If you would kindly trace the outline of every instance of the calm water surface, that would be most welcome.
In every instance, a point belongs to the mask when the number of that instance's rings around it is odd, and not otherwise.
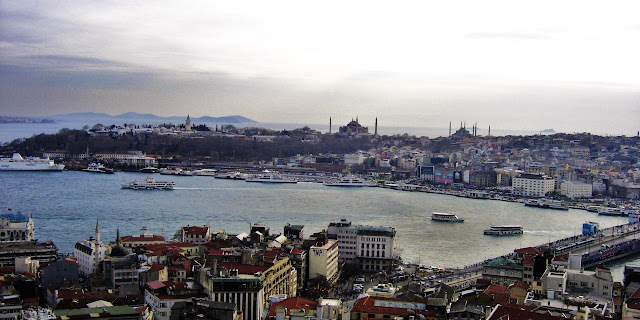
[[[171,238],[181,226],[208,224],[212,229],[234,233],[248,232],[250,223],[261,222],[272,228],[272,232],[281,233],[286,223],[305,225],[305,235],[325,229],[329,223],[344,218],[358,224],[378,226],[390,226],[396,228],[403,259],[407,262],[411,262],[448,267],[459,267],[511,252],[516,248],[541,244],[553,240],[580,234],[582,223],[587,220],[598,221],[603,228],[626,222],[623,218],[602,216],[581,210],[557,211],[527,207],[519,203],[469,199],[443,195],[400,191],[378,188],[340,188],[311,183],[272,185],[223,180],[200,176],[187,177],[150,175],[157,180],[173,180],[179,188],[172,191],[125,190],[120,188],[120,183],[144,178],[144,174],[120,172],[110,175],[66,171],[62,172],[0,172],[0,208],[11,208],[33,216],[36,226],[36,237],[40,240],[51,240],[58,245],[61,252],[72,252],[74,244],[93,235],[96,218],[99,222],[103,241],[115,238],[116,229],[120,228],[121,235],[139,234],[141,227],[147,227],[151,232]],[[508,237],[483,236],[482,231],[490,225],[515,224],[522,225],[525,231],[522,236]],[[464,223],[431,222],[430,216],[433,211],[454,213],[465,219]],[[614,278],[621,280],[622,264],[613,265]]]

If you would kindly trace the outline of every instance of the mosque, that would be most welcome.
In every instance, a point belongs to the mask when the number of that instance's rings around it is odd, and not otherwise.
[[[347,125],[339,128],[339,134],[343,136],[357,136],[370,135],[368,128],[363,126],[359,123],[358,116],[356,119],[352,119]],[[377,118],[376,116],[375,125],[375,129],[374,136],[378,136],[377,129]],[[332,132],[332,128],[331,117],[330,120],[329,134],[333,133]]]

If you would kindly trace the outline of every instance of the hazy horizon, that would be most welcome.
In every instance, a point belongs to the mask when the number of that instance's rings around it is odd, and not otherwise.
[[[586,132],[615,135],[634,135],[640,128],[640,67],[636,55],[640,48],[640,25],[635,14],[640,5],[633,1],[594,2],[582,1],[520,3],[511,1],[457,2],[415,1],[396,3],[369,1],[308,3],[295,1],[262,2],[254,1],[177,3],[172,1],[137,2],[115,1],[56,2],[7,0],[0,2],[0,18],[5,22],[0,30],[0,115],[38,116],[82,112],[97,112],[117,115],[126,112],[148,113],[164,116],[221,117],[235,114],[264,123],[328,123],[329,116],[338,127],[357,117],[371,129],[375,120],[392,127],[446,127],[451,120],[454,130],[460,122],[486,127],[535,131],[551,128],[559,132]]]

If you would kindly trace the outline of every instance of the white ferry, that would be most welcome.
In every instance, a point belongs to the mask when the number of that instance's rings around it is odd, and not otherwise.
[[[503,226],[491,226],[490,229],[484,230],[483,234],[488,235],[518,235],[523,234],[523,230],[522,226],[516,225],[505,225]]]
[[[104,167],[104,165],[97,163],[90,163],[86,169],[82,169],[82,171],[96,173],[112,174],[114,173],[113,169]]]
[[[431,218],[431,220],[435,221],[452,222],[462,222],[465,220],[460,218],[457,215],[449,213],[443,213],[433,212]]]
[[[217,171],[218,170],[212,169],[199,169],[197,170],[193,170],[192,173],[193,175],[200,176],[215,176]]]
[[[292,179],[286,178],[283,177],[275,173],[268,170],[264,170],[262,174],[256,175],[249,177],[244,181],[248,182],[252,182],[273,183],[297,183],[297,181]]]
[[[194,174],[190,171],[181,169],[182,168],[164,168],[159,171],[160,174],[165,175],[174,175],[187,176],[191,176]]]
[[[217,173],[214,177],[220,179],[227,179],[242,180],[246,180],[247,178],[247,174],[236,171],[231,171],[233,172],[221,172]]]
[[[24,158],[18,153],[14,153],[11,158],[0,158],[0,171],[61,171],[64,169],[64,165],[56,165],[53,160],[46,158],[30,157]]]
[[[156,181],[151,178],[147,177],[142,180],[137,179],[132,182],[126,183],[122,183],[121,186],[123,189],[146,190],[156,190],[154,189],[163,190],[173,190],[175,187],[175,183],[171,181]]]
[[[625,212],[620,208],[618,207],[600,207],[597,211],[599,215],[616,216],[626,216],[629,214]]]
[[[337,180],[333,180],[325,181],[324,184],[326,186],[353,187],[370,187],[375,186],[375,183],[372,183],[354,176],[349,176],[347,177],[343,177]]]
[[[158,168],[152,166],[148,166],[141,169],[140,172],[147,173],[156,173],[158,172]]]
[[[567,210],[569,209],[567,205],[567,204],[562,201],[551,200],[547,199],[526,199],[524,202],[525,206],[530,206],[547,209]]]

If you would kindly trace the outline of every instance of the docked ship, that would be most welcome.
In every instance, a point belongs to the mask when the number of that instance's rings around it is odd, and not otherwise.
[[[14,153],[12,157],[0,158],[0,171],[61,171],[64,169],[64,165],[59,164],[55,164],[54,161],[47,158],[30,157],[24,158],[18,153]]]
[[[507,235],[518,235],[523,234],[523,230],[522,226],[516,225],[505,225],[503,226],[492,226],[488,229],[483,231],[484,235],[500,235],[498,236]]]
[[[362,179],[355,176],[346,176],[348,177],[343,177],[337,180],[331,180],[324,182],[325,187],[326,186],[330,186],[349,187],[371,187],[376,185],[376,184]]]
[[[147,177],[141,180],[137,179],[131,182],[126,183],[122,183],[121,186],[123,189],[146,190],[173,190],[175,187],[175,183],[171,181],[156,181],[151,178]]]
[[[547,199],[526,199],[524,203],[525,206],[529,206],[547,209],[567,210],[569,209],[567,205],[567,204],[562,201],[551,200]]]
[[[194,170],[192,171],[192,175],[201,176],[215,176],[217,171],[218,170],[212,169],[197,169],[199,170]]]
[[[104,167],[104,165],[97,163],[90,163],[86,169],[82,169],[82,171],[96,173],[112,174],[114,173],[114,169]]]
[[[252,182],[273,183],[297,183],[297,181],[289,178],[285,178],[275,173],[268,170],[264,170],[262,174],[256,175],[249,177],[244,181],[248,182]]]
[[[167,168],[159,170],[161,171],[158,172],[163,175],[174,175],[187,176],[191,176],[194,174],[190,171],[181,169],[182,168]]]
[[[597,211],[599,215],[614,216],[628,216],[627,212],[618,207],[600,207]]]
[[[158,172],[158,168],[152,166],[148,166],[141,169],[140,172],[147,173],[156,173]]]
[[[236,171],[231,171],[233,172],[221,172],[217,173],[214,177],[220,179],[229,179],[242,180],[246,180],[247,178],[247,174]]]
[[[465,220],[460,218],[457,215],[449,213],[443,213],[433,212],[431,216],[431,220],[435,221],[450,222],[462,222]]]

